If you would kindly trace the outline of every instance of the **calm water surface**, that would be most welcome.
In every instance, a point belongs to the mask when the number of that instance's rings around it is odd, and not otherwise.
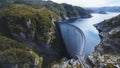
[[[75,25],[81,29],[84,33],[86,37],[86,41],[85,52],[85,56],[87,56],[93,52],[94,51],[94,47],[100,43],[100,39],[99,34],[95,27],[93,25],[98,23],[106,19],[108,19],[118,15],[120,13],[110,13],[106,14],[92,14],[93,17],[91,18],[79,19],[71,23],[74,25]]]

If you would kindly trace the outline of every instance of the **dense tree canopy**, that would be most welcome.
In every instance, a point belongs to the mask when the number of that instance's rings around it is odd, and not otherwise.
[[[57,46],[58,45],[60,45],[55,41],[57,41],[56,32],[56,30],[53,24],[53,17],[57,22],[62,20],[62,18],[72,17],[76,17],[80,16],[80,17],[88,15],[88,16],[90,15],[87,11],[80,7],[73,6],[68,4],[58,4],[51,1],[32,0],[0,0],[0,66],[4,66],[4,64],[18,65],[19,68],[24,68],[22,67],[28,68],[30,67],[25,67],[26,65],[30,66],[34,64],[36,58],[39,61],[38,68],[40,68],[42,63],[42,59],[40,53],[39,56],[37,55],[39,50],[40,46],[46,47],[46,45],[52,45],[51,49],[45,48],[51,51],[53,51],[55,50],[52,50],[52,47],[58,51],[62,50],[61,46]],[[47,54],[51,52],[45,52],[45,54],[44,55],[48,57],[43,57],[46,63],[47,62],[51,60],[46,60],[47,59],[48,59],[50,54]],[[42,50],[43,54],[45,50]],[[53,56],[53,55],[54,52],[52,54],[52,58]],[[57,45],[56,46],[52,46],[55,45]],[[35,51],[35,52],[33,51],[34,49]],[[35,53],[36,51],[37,53],[37,54]],[[30,47],[31,45],[31,49]],[[49,58],[51,59],[51,57]],[[53,57],[52,59],[54,59]]]
[[[1,20],[0,24],[1,24],[0,26],[1,30],[0,28],[1,33],[5,33],[5,34],[2,35],[6,35],[5,31],[10,33],[9,34],[10,36],[11,32],[14,32],[18,34],[21,32],[25,34],[27,38],[30,38],[31,34],[30,36],[30,32],[34,32],[35,30],[35,36],[39,39],[40,37],[40,39],[45,41],[45,40],[50,38],[47,34],[47,33],[52,32],[54,32],[54,28],[52,22],[51,16],[56,19],[57,22],[59,19],[59,18],[56,14],[49,10],[45,8],[37,9],[27,6],[18,4],[14,4],[16,5],[10,5],[7,7],[0,10],[0,20]],[[29,22],[30,27],[28,27],[27,22]]]
[[[24,68],[22,67],[26,64],[28,64],[28,67],[32,65],[34,65],[35,59],[37,59],[38,60],[40,65],[38,66],[41,66],[42,60],[42,58],[40,57],[29,48],[28,49],[27,45],[21,42],[19,42],[15,40],[2,36],[0,36],[0,67],[2,68],[2,66],[4,66],[5,64],[9,64],[13,65],[11,64],[16,65],[17,64],[19,68],[21,67]]]
[[[64,4],[58,4],[54,2],[50,1],[46,1],[36,0],[9,0],[11,1],[6,0],[5,1],[1,1],[2,5],[1,3],[1,7],[6,6],[4,5],[15,4],[24,4],[37,8],[43,8],[44,7],[54,12],[58,15],[62,17],[63,16],[69,16],[67,17],[75,16],[79,16],[84,17],[86,15],[90,15],[89,12],[84,9],[80,7],[73,6],[68,4],[62,3]]]

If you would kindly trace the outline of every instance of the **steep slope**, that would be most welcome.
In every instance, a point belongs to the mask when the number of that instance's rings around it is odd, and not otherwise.
[[[3,9],[1,9],[0,14],[0,19],[1,23],[0,21],[1,26],[0,24],[1,32],[0,30],[1,34],[1,35],[14,36],[12,35],[16,36],[19,35],[17,36],[21,36],[25,39],[33,40],[35,39],[39,40],[40,38],[40,40],[45,42],[52,37],[48,37],[54,33],[54,27],[52,23],[50,22],[52,22],[51,18],[50,14],[51,15],[58,20],[59,18],[58,16],[49,10],[42,8],[44,9],[35,9],[31,7],[23,5],[19,5],[17,4],[15,5],[11,5]]]
[[[90,17],[91,15],[85,10],[83,8],[70,5],[66,4],[58,4],[51,1],[47,1],[35,0],[0,0],[0,8],[1,6],[0,13],[0,35],[1,37],[5,37],[11,40],[14,40],[14,42],[21,43],[20,47],[23,44],[25,44],[27,48],[31,49],[29,50],[23,49],[19,47],[18,48],[18,49],[11,46],[14,43],[11,43],[10,48],[12,49],[5,49],[5,52],[4,52],[0,55],[3,56],[5,60],[3,61],[7,62],[8,62],[10,61],[10,63],[6,65],[8,66],[12,66],[13,64],[17,64],[14,66],[18,66],[19,63],[15,61],[19,61],[20,60],[16,60],[12,61],[15,63],[11,63],[10,57],[9,59],[7,56],[5,56],[11,54],[10,56],[14,57],[16,57],[19,59],[23,57],[31,57],[28,59],[25,59],[27,60],[25,64],[31,62],[29,63],[33,63],[33,61],[33,57],[35,60],[36,56],[40,58],[42,57],[43,59],[43,63],[41,58],[40,67],[37,68],[40,68],[41,66],[41,62],[43,67],[50,67],[53,61],[64,56],[63,53],[63,49],[59,43],[56,41],[58,40],[56,36],[56,30],[53,23],[53,18],[56,22],[60,21],[77,18],[86,17]],[[23,56],[22,57],[17,55],[17,53],[20,53],[21,56],[21,52],[23,52]],[[2,65],[3,67],[5,63],[2,63]],[[9,43],[9,41],[6,41],[6,43]],[[5,46],[9,44],[7,44],[2,45]],[[35,58],[33,54],[33,52],[35,54]],[[21,60],[20,62],[25,62]],[[21,68],[23,68],[21,65],[20,66]],[[8,58],[8,61],[7,60],[6,58]],[[11,53],[12,52],[13,52],[12,55]],[[14,54],[16,55],[14,56],[13,54]],[[24,63],[23,66],[25,66]],[[32,55],[31,53],[32,50]],[[62,50],[62,53],[59,52],[61,52]],[[24,55],[26,54],[27,56]],[[32,59],[32,60],[28,60],[31,59]],[[71,9],[68,9],[69,8]]]
[[[4,36],[0,36],[0,68],[14,68],[12,67],[16,68],[14,67],[20,68],[24,68],[22,67],[28,68],[29,67],[33,67],[38,66],[36,67],[40,68],[42,67],[42,63],[43,61],[42,57],[38,56],[35,52],[28,47],[27,46],[27,45],[21,42],[8,38]]]
[[[24,57],[30,57],[26,62],[26,64],[28,60],[29,62],[33,63],[34,56],[32,57],[33,54],[29,54],[32,53],[29,51],[34,50],[38,55],[36,56],[41,57],[43,57],[44,61],[49,61],[49,62],[54,59],[57,58],[56,53],[52,47],[54,47],[56,44],[55,28],[53,25],[51,17],[52,15],[52,18],[56,19],[57,22],[59,20],[59,16],[53,12],[45,8],[37,9],[33,8],[29,6],[17,4],[12,4],[14,5],[10,5],[1,9],[0,10],[0,38],[3,37],[10,38],[10,42],[8,38],[4,43],[4,39],[2,40],[1,38],[0,48],[3,48],[0,50],[6,50],[0,55],[4,56],[5,60],[1,60],[1,62],[6,61],[4,62],[8,62],[9,60],[7,60],[7,56],[9,56],[9,54],[13,54],[14,53],[17,56],[11,55],[14,57],[19,58],[17,59],[18,60],[13,60],[14,63],[10,60],[10,65],[11,64],[17,64],[17,62],[15,62],[20,60],[18,59]],[[26,47],[30,49],[31,50],[27,50],[22,47],[23,44],[26,44]],[[21,56],[22,55],[21,52],[25,52],[22,57],[17,55],[19,52]],[[3,49],[7,47],[11,49]],[[20,62],[25,62],[21,60]],[[21,43],[19,46],[19,42]],[[11,40],[16,40],[14,41]],[[13,48],[16,47],[18,48]],[[14,52],[12,53],[10,52]],[[5,53],[5,57],[4,55]],[[14,50],[16,51],[13,51]]]
[[[98,30],[100,34],[101,39],[102,39],[101,43],[97,46],[96,45],[95,52],[93,53],[94,54],[89,57],[92,62],[96,68],[98,65],[98,67],[109,68],[115,68],[116,66],[120,66],[120,15],[117,16],[111,19],[105,20],[104,21],[100,23],[95,25],[95,26]]]
[[[71,18],[69,19],[73,18],[72,19],[76,18],[85,17],[91,17],[90,13],[84,9],[80,7],[73,6],[68,4],[60,4],[50,1],[44,1],[38,0],[40,1],[36,0],[4,0],[6,1],[0,0],[1,2],[0,3],[1,3],[0,7],[2,7],[12,4],[23,4],[31,6],[35,8],[43,8],[43,7],[48,9],[54,12],[61,17],[61,20],[65,20]]]
[[[65,9],[67,17],[71,18],[69,19],[80,18],[84,18],[91,17],[91,16],[88,11],[87,11],[84,9],[80,7],[74,6],[68,4],[62,3],[64,4],[61,4]]]

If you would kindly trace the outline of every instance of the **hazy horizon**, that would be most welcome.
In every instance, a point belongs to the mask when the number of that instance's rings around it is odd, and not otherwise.
[[[75,6],[88,7],[100,7],[113,6],[120,6],[120,1],[118,0],[51,0],[58,3],[64,3],[71,4]]]

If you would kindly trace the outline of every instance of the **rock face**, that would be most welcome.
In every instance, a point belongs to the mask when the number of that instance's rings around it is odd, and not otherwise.
[[[52,11],[58,15],[59,16],[60,16],[62,21],[65,20],[73,19],[80,18],[87,18],[91,17],[90,13],[86,10],[81,7],[73,6],[72,5],[63,3],[64,4],[60,4],[50,1],[35,0],[9,0],[11,1],[7,0],[2,1],[4,0],[0,0],[0,8],[1,8],[8,5],[15,4],[23,4],[31,6],[37,8],[43,8],[43,7],[48,9]]]
[[[105,67],[110,68],[120,67],[120,15],[117,16],[108,20],[104,20],[104,21],[95,25],[96,28],[98,29],[100,37],[101,37],[101,42],[97,47],[96,45],[95,50],[93,54],[89,56],[90,61],[93,63],[93,67],[102,68],[107,68]]]
[[[53,21],[55,21],[58,23],[59,16],[51,11],[44,8],[40,9],[36,9],[29,6],[17,4],[12,4],[14,5],[10,5],[1,9],[0,10],[0,68],[37,68],[50,68],[50,67],[56,60],[61,59],[61,53],[63,58],[64,57],[63,53],[67,54],[63,51],[63,48],[59,46],[59,43],[57,42],[58,38],[57,36],[56,38],[57,30],[55,30],[55,25],[54,27]],[[74,66],[79,66],[78,62],[76,59],[74,62]],[[67,61],[69,60],[66,60],[65,63],[66,66],[68,66]],[[54,18],[56,19],[54,20],[52,20],[51,17]],[[25,45],[23,48],[23,44]],[[62,66],[61,64],[60,66]],[[61,51],[63,52],[60,52]],[[21,64],[22,63],[24,64]]]
[[[66,20],[77,18],[82,18],[91,17],[90,13],[88,12],[84,9],[83,8],[70,5],[66,4],[58,4],[51,1],[45,2],[47,1],[35,0],[4,0],[0,0],[0,38],[4,36],[5,37],[11,39],[10,41],[9,40],[8,40],[3,43],[4,40],[0,39],[1,43],[0,44],[0,50],[8,45],[9,47],[14,50],[15,49],[14,47],[22,45],[18,45],[18,41],[19,42],[25,44],[30,50],[27,51],[27,55],[32,49],[38,57],[42,57],[44,59],[42,63],[42,59],[40,62],[41,64],[36,64],[36,56],[32,58],[33,60],[32,65],[39,65],[43,64],[43,68],[45,68],[45,66],[48,66],[47,68],[49,68],[49,66],[55,60],[59,58],[61,58],[61,55],[62,54],[62,58],[64,52],[62,47],[61,46],[57,41],[59,41],[58,37],[56,37],[57,33],[57,30],[56,30],[53,22],[56,21],[56,22]],[[13,63],[4,64],[10,60],[12,62],[11,60],[11,56],[10,59],[9,56],[9,51],[7,51],[8,53],[6,56],[6,52],[0,51],[0,62],[2,62],[1,59],[1,55],[5,54],[5,57],[3,56],[6,60],[5,61],[4,59],[5,63],[2,63],[2,66],[9,66],[4,68],[9,68],[7,67],[15,68],[19,68],[17,67],[24,68],[29,68],[29,66],[29,64],[26,63],[22,65],[18,65],[20,64],[16,62],[16,60],[12,60],[15,62]],[[10,51],[10,54],[11,52],[14,59],[14,56],[15,53],[15,55],[18,54],[16,50],[15,52]],[[13,43],[11,43],[11,47],[9,43],[11,41],[11,42],[15,42],[15,45],[17,46],[12,47]],[[30,55],[27,56],[30,57],[35,55],[31,54]],[[15,56],[15,57],[20,58],[21,58],[19,55]],[[20,61],[21,64],[24,61]],[[18,49],[20,49],[22,48],[18,47]],[[24,51],[26,49],[21,49]],[[22,51],[20,51],[20,55],[22,52]],[[42,68],[40,67],[42,66],[38,67],[36,68]],[[31,58],[28,59],[28,60],[29,61]],[[54,18],[54,20],[51,19]],[[25,57],[25,55],[22,56]],[[19,59],[17,60],[18,62],[19,60]],[[26,67],[27,65],[28,65],[28,67]],[[16,40],[14,41],[11,40]],[[5,44],[6,43],[7,43],[9,44]],[[60,53],[58,52],[61,52],[61,54]],[[7,50],[6,48],[5,50]],[[9,60],[7,60],[8,58]],[[38,58],[37,60],[39,60]],[[0,65],[1,66],[1,63]],[[23,67],[20,67],[21,66]]]
[[[32,67],[36,67],[41,68],[42,64],[42,62],[43,58],[39,56],[33,51],[29,48],[28,48],[26,44],[23,43],[16,40],[11,39],[4,36],[0,36],[0,68],[30,68],[32,65]]]
[[[11,68],[16,68],[20,67],[20,63],[24,63],[23,64],[21,68],[30,68],[25,66],[27,65],[29,66],[30,63],[34,65],[38,65],[40,64],[36,64],[36,55],[35,57],[31,57],[34,56],[33,54],[29,54],[31,50],[32,51],[33,50],[38,57],[43,57],[46,61],[46,59],[50,61],[50,59],[54,59],[56,56],[56,52],[52,47],[54,46],[51,46],[56,44],[55,29],[52,23],[52,21],[50,15],[52,15],[56,20],[57,21],[57,15],[55,14],[51,11],[44,8],[42,9],[36,9],[29,6],[17,4],[12,4],[14,5],[10,5],[1,9],[0,10],[0,49],[0,59],[2,59],[4,56],[4,59],[3,60],[0,60],[0,62],[2,62],[4,61],[5,63],[2,63],[3,67],[7,65],[4,65],[7,61],[8,63],[10,59],[10,64],[9,63],[7,64],[10,68],[11,65]],[[19,53],[19,51],[18,51],[23,44],[26,44],[26,48],[27,47],[32,50],[22,49],[24,53],[25,50],[25,53],[22,57],[18,55]],[[9,49],[13,49],[14,50],[16,49],[15,53],[11,51],[10,50],[10,55],[8,49],[8,48],[5,47],[11,47]],[[28,58],[28,61],[29,64],[27,64],[27,62],[22,61],[22,60],[24,60],[26,61],[27,59],[23,59],[29,57],[31,58]],[[4,43],[4,39],[1,37],[5,37],[5,41]],[[1,51],[1,49],[3,49],[6,51]],[[22,55],[22,51],[20,51],[21,56]],[[12,60],[15,56],[16,59]],[[29,60],[33,60],[33,63],[32,61],[30,62]],[[19,43],[22,43],[20,46]],[[1,54],[3,57],[1,58]],[[38,67],[36,68],[40,68],[42,67]],[[9,38],[10,40],[6,39]],[[14,48],[17,47],[18,45],[18,48]],[[9,44],[4,44],[7,43]],[[8,57],[11,56],[10,58]],[[35,59],[35,64],[34,62]],[[5,49],[3,48],[7,48]],[[6,52],[7,49],[7,53]],[[5,57],[4,55],[5,53]],[[21,59],[19,59],[20,57]],[[4,60],[5,58],[6,60]],[[8,58],[9,60],[7,60]],[[41,61],[40,63],[42,63]],[[1,67],[1,63],[0,65]],[[14,40],[16,41],[13,41]],[[16,62],[17,61],[19,62]]]
[[[74,59],[69,59],[63,58],[60,63],[55,64],[51,67],[54,68],[82,68],[82,67],[78,60]]]

